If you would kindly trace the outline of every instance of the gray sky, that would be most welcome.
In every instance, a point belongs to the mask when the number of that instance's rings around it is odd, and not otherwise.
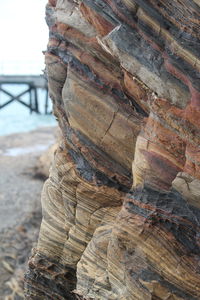
[[[46,49],[48,38],[48,30],[44,19],[45,15],[45,6],[48,0],[0,0],[0,35],[1,39],[0,56],[0,73],[41,73],[41,69],[43,69],[43,63],[44,59],[42,51]]]

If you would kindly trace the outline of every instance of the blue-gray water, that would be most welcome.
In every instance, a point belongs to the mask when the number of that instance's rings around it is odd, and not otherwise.
[[[24,106],[16,101],[16,100],[4,108],[0,109],[0,136],[11,134],[12,133],[25,132],[33,130],[43,126],[55,126],[57,123],[53,115],[44,115],[45,99],[45,91],[39,90],[38,95],[39,93],[39,106],[42,113],[41,115],[34,113],[30,114],[29,109]],[[17,95],[22,92],[28,87],[20,85],[3,85],[3,88],[15,95]],[[7,101],[9,101],[10,97],[0,92],[0,106]],[[27,94],[20,98],[27,103],[29,103],[29,95]],[[52,107],[51,105],[51,101],[49,101],[49,110],[50,112]]]

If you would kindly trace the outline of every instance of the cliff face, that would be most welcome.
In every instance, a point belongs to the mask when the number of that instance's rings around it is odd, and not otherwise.
[[[46,11],[46,18],[50,31],[48,47],[45,55],[50,94],[54,105],[54,113],[58,119],[63,137],[60,145],[57,150],[49,178],[45,184],[42,195],[43,217],[38,244],[29,262],[29,271],[26,275],[26,299],[64,299],[157,300],[200,300],[200,156],[199,152],[200,138],[200,33],[199,28],[200,9],[198,0],[155,0],[82,0],[49,0]]]

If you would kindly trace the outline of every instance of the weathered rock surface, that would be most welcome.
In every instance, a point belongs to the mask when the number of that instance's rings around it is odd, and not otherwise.
[[[29,262],[29,271],[26,275],[26,299],[91,299],[130,300],[200,300],[200,194],[199,190],[200,170],[200,157],[199,153],[200,137],[200,30],[200,3],[196,0],[165,1],[121,0],[85,0],[81,1],[65,0],[49,1],[46,12],[46,18],[50,31],[48,48],[45,54],[50,93],[54,106],[54,113],[58,119],[63,137],[56,154],[49,178],[46,182],[42,193],[43,218],[37,247]]]
[[[54,144],[53,144],[44,152],[42,154],[39,158],[36,165],[35,170],[35,176],[41,178],[42,178],[45,180],[49,177],[49,173],[55,153],[61,139],[61,133],[58,127],[54,130],[55,142]]]

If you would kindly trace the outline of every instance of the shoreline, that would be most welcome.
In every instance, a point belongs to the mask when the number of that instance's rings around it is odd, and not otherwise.
[[[56,127],[43,127],[32,131],[6,135],[7,136],[0,136],[0,164],[2,177],[0,175],[0,267],[1,271],[0,278],[0,300],[7,296],[10,299],[24,299],[23,294],[23,278],[28,258],[31,254],[31,250],[37,240],[41,219],[41,205],[40,201],[42,188],[44,183],[44,178],[37,176],[36,169],[39,159],[51,145],[55,144],[55,137]]]

